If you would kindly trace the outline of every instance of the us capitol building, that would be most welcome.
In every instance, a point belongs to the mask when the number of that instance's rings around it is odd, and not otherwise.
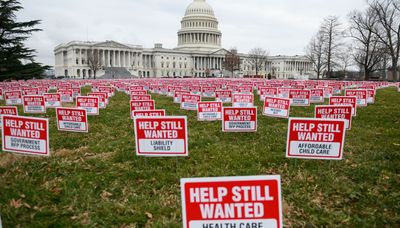
[[[181,23],[181,28],[178,32],[178,46],[173,49],[163,48],[162,44],[155,44],[153,48],[144,48],[139,45],[124,44],[114,41],[95,42],[83,41],[74,41],[56,46],[54,50],[55,58],[55,75],[74,79],[93,78],[93,73],[88,64],[88,52],[97,54],[97,59],[101,60],[101,67],[96,74],[96,78],[140,78],[183,77],[230,77],[231,73],[224,69],[224,58],[229,51],[221,47],[222,32],[218,29],[218,21],[211,6],[204,0],[194,0],[187,8]],[[265,76],[269,74],[278,79],[294,78],[298,79],[312,77],[313,73],[312,64],[303,56],[269,56],[263,67],[258,74]],[[256,74],[254,67],[248,60],[247,55],[239,53],[240,59],[240,69],[234,73],[234,77],[240,77]]]

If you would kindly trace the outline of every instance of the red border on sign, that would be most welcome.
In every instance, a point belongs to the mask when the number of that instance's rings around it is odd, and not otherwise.
[[[305,120],[324,121],[342,121],[344,125],[345,126],[345,120],[343,119],[328,119],[308,118],[289,118],[288,125],[287,139],[286,152],[286,157],[289,158],[297,158],[312,159],[331,160],[341,160],[343,156],[343,154],[345,139],[346,128],[344,127],[344,129],[339,154],[338,156],[322,156],[314,155],[316,156],[304,155],[291,155],[290,152],[290,131],[291,121],[294,120]],[[311,142],[313,141],[308,141]]]
[[[261,175],[259,176],[242,176],[220,177],[214,177],[192,178],[181,178],[180,181],[181,195],[182,217],[183,228],[191,228],[188,225],[186,208],[186,204],[185,185],[189,183],[200,183],[205,182],[209,183],[218,182],[234,182],[257,181],[277,181],[278,190],[278,201],[279,207],[278,211],[279,217],[279,222],[277,220],[278,228],[283,228],[282,202],[281,179],[280,175]],[[254,219],[255,221],[258,219]],[[230,220],[233,221],[235,220]]]
[[[188,134],[187,117],[185,116],[156,116],[152,117],[134,117],[134,123],[135,139],[135,143],[136,155],[141,156],[157,156],[164,157],[183,156],[188,156]],[[164,153],[150,152],[142,153],[138,151],[139,145],[139,143],[137,139],[137,133],[136,122],[137,120],[141,120],[144,119],[183,119],[185,124],[185,141],[184,139],[185,147],[184,145],[185,151],[181,153]]]
[[[85,108],[85,107],[78,106],[78,99],[80,98],[84,98],[97,99],[97,112],[94,114],[88,113],[87,111],[87,115],[92,116],[99,116],[100,114],[100,109],[99,105],[100,101],[100,98],[96,96],[78,96],[77,95],[75,104],[76,108],[86,109]]]
[[[212,121],[218,121],[222,120],[223,116],[223,102],[219,101],[201,101],[197,103],[197,121],[205,122]],[[204,120],[205,119],[200,119],[199,106],[200,103],[220,103],[221,105],[221,118],[210,119]]]
[[[1,130],[2,134],[2,150],[4,151],[11,152],[28,155],[33,155],[50,156],[49,143],[49,120],[46,118],[27,117],[25,116],[1,115],[2,121],[3,124],[4,122],[4,117],[13,117],[13,118],[17,117],[25,119],[36,120],[46,121],[46,127],[47,131],[46,136],[46,152],[44,153],[31,152],[27,152],[22,150],[9,149],[5,148],[5,139],[4,128],[3,126]]]
[[[59,107],[56,107],[56,111],[57,127],[58,131],[75,132],[79,132],[88,133],[88,118],[87,111],[86,109],[78,108]],[[75,110],[85,111],[86,119],[86,129],[81,131],[82,130],[74,130],[64,129],[60,129],[59,123],[60,121],[58,118],[58,109],[62,109]]]
[[[258,118],[257,120],[258,116],[257,114],[258,107],[256,106],[252,107],[223,107],[222,110],[222,131],[225,132],[240,132],[238,133],[244,132],[242,133],[251,132],[257,132],[257,130],[258,124],[257,126]],[[223,111],[227,108],[232,109],[250,109],[255,108],[255,112],[256,118],[255,123],[255,127],[254,129],[246,130],[226,130],[225,128],[224,119],[225,112]]]
[[[25,95],[22,97],[23,109],[24,113],[29,114],[45,114],[47,110],[45,103],[45,99],[43,95]],[[27,111],[26,109],[27,105],[25,105],[25,97],[38,98],[42,98],[43,100],[43,105],[44,111]]]
[[[264,116],[273,117],[281,118],[285,119],[289,118],[290,114],[290,109],[291,105],[290,103],[290,99],[286,98],[270,97],[265,97],[263,110],[263,114]],[[265,101],[267,98],[274,99],[287,100],[289,102],[289,106],[287,110],[288,111],[286,116],[285,117],[283,116],[270,114],[266,114],[265,111]]]
[[[344,106],[338,105],[316,105],[314,109],[314,117],[317,118],[316,115],[317,117],[317,108],[321,108],[336,107],[345,107],[349,108],[350,106],[351,110],[354,109],[351,105],[342,105]],[[347,130],[351,130],[352,123],[352,119],[353,115],[351,113],[350,115],[350,119],[348,124],[348,128],[345,129]],[[324,119],[326,118],[321,118]],[[346,118],[345,120],[347,120]]]

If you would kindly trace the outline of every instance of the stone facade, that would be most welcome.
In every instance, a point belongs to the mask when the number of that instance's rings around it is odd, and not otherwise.
[[[228,50],[221,47],[221,40],[222,34],[219,30],[218,21],[211,6],[204,0],[194,0],[187,8],[181,23],[181,28],[178,32],[178,46],[173,49],[164,49],[161,44],[155,44],[154,48],[144,48],[138,45],[123,44],[115,41],[93,42],[72,41],[66,44],[61,44],[54,48],[55,60],[55,76],[64,76],[70,78],[93,78],[93,73],[88,64],[88,52],[95,50],[102,63],[102,68],[97,73],[98,78],[114,76],[118,77],[123,71],[132,78],[188,77],[220,77],[232,75],[224,70],[223,63]],[[296,78],[307,78],[312,75],[312,64],[303,56],[270,56],[259,74],[265,76],[269,73],[279,79]],[[239,77],[256,74],[254,68],[249,62],[246,54],[239,54],[241,61],[240,70],[233,75]]]

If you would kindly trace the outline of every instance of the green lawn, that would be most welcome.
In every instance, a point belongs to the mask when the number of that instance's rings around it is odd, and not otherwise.
[[[220,122],[196,122],[196,112],[180,110],[178,104],[173,104],[172,98],[154,95],[157,109],[166,109],[167,115],[187,115],[189,130],[189,158],[148,158],[135,156],[133,124],[129,114],[129,96],[117,92],[106,110],[101,110],[100,116],[89,118],[89,134],[57,132],[55,111],[50,109],[46,115],[33,115],[50,118],[50,136],[51,158],[29,157],[0,152],[0,213],[5,227],[82,226],[181,227],[180,177],[193,177],[255,175],[280,174],[282,179],[282,189],[284,225],[291,227],[309,225],[320,226],[371,227],[392,227],[400,225],[400,94],[393,87],[377,91],[376,104],[358,110],[351,131],[347,132],[344,160],[338,161],[290,160],[285,157],[287,126],[287,120],[261,116],[262,104],[256,95],[259,116],[257,133],[222,133]],[[295,107],[291,109],[291,117],[312,117],[314,108]],[[90,89],[84,88],[84,94]],[[22,116],[22,107],[18,110]]]

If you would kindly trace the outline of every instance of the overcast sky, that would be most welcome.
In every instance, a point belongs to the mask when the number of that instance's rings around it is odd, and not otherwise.
[[[54,66],[53,50],[56,45],[76,40],[87,41],[97,41],[112,40],[123,43],[142,45],[148,48],[153,47],[154,43],[163,43],[165,48],[174,48],[177,44],[177,32],[180,27],[180,21],[184,15],[185,9],[194,0],[20,0],[24,9],[18,13],[18,20],[24,20],[39,19],[43,21],[39,27],[44,31],[35,33],[27,43],[28,46],[37,49],[37,61]],[[251,48],[260,47],[268,50],[271,55],[289,55],[304,54],[304,48],[318,28],[323,18],[329,15],[338,15],[345,25],[347,13],[355,9],[364,10],[366,6],[366,0],[206,0],[213,8],[219,23],[219,28],[222,33],[222,46],[227,49],[235,47],[242,53],[247,53]]]

